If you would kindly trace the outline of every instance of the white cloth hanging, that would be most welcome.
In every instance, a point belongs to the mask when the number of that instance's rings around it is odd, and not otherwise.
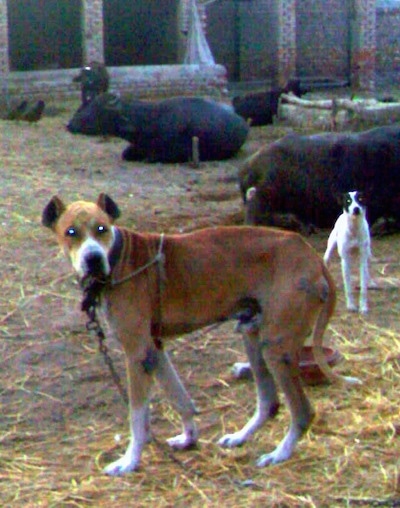
[[[191,0],[190,19],[190,25],[187,42],[187,46],[183,64],[198,64],[215,65],[215,61],[206,39],[202,26],[197,5],[196,0]]]

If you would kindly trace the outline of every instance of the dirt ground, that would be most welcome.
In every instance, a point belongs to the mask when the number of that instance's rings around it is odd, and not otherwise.
[[[234,361],[245,360],[239,336],[233,332],[232,323],[177,339],[169,348],[176,366],[200,410],[198,420],[201,436],[199,447],[192,451],[170,454],[164,440],[180,432],[180,422],[157,386],[154,392],[152,428],[157,440],[146,447],[140,470],[121,478],[106,478],[101,469],[124,452],[128,437],[127,411],[98,352],[96,339],[85,331],[85,318],[79,310],[80,292],[68,264],[59,253],[51,233],[40,225],[41,211],[54,193],[69,201],[81,198],[93,200],[104,190],[116,200],[123,213],[119,223],[136,229],[171,232],[186,231],[208,225],[241,223],[243,213],[235,175],[240,162],[262,145],[284,134],[286,129],[272,126],[252,129],[249,139],[238,157],[230,161],[202,164],[196,169],[188,165],[166,165],[122,162],[119,156],[126,143],[120,140],[71,136],[63,127],[78,104],[69,101],[56,110],[48,106],[48,114],[37,125],[6,121],[0,122],[1,198],[0,205],[2,281],[0,299],[0,505],[7,507],[74,507],[125,506],[145,507],[222,506],[325,507],[340,506],[400,506],[400,405],[398,399],[400,376],[399,234],[374,239],[372,271],[380,289],[370,292],[371,311],[366,318],[345,311],[337,256],[331,266],[339,288],[339,303],[325,340],[345,356],[337,370],[363,379],[361,387],[324,386],[306,387],[317,414],[313,427],[287,463],[268,468],[256,469],[255,460],[278,444],[288,426],[288,414],[284,405],[278,416],[241,449],[227,450],[217,447],[218,437],[241,428],[254,409],[253,383],[234,380],[229,369]],[[117,343],[110,337],[107,344],[119,373],[124,376],[123,356]],[[322,231],[308,239],[322,255],[329,231]]]

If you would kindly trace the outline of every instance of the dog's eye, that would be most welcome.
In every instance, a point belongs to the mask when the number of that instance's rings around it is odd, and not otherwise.
[[[108,230],[108,228],[107,227],[103,225],[99,225],[97,228],[97,232],[100,234],[103,234],[107,232]]]
[[[77,235],[77,233],[75,229],[76,228],[71,227],[67,229],[65,233],[66,236],[73,237]]]

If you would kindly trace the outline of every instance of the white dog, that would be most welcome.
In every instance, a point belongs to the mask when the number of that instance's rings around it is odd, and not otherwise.
[[[353,251],[358,250],[359,254],[360,272],[360,283],[359,312],[363,314],[368,313],[368,306],[367,291],[370,278],[369,273],[369,260],[371,256],[371,242],[369,228],[366,218],[365,198],[361,192],[354,191],[342,194],[341,199],[343,207],[343,212],[337,220],[328,240],[327,247],[324,257],[325,264],[329,262],[330,255],[337,244],[338,253],[341,259],[341,263],[347,309],[353,311],[357,311],[357,307],[353,298],[351,282],[351,263]]]

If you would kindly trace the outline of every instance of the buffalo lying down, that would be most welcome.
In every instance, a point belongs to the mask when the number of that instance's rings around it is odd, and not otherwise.
[[[202,98],[178,97],[156,102],[133,101],[127,102],[112,94],[101,94],[84,107],[79,108],[66,127],[70,132],[92,135],[112,135],[128,140],[132,144],[123,152],[122,157],[126,160],[146,160],[150,162],[185,162],[192,159],[192,141],[195,136],[199,141],[199,157],[200,161],[225,159],[234,156],[246,140],[249,128],[245,121],[228,106]]]
[[[252,127],[272,124],[274,118],[277,114],[280,96],[284,93],[292,93],[300,98],[305,93],[300,86],[300,80],[296,79],[290,79],[284,88],[277,88],[267,91],[251,93],[243,96],[237,96],[233,98],[232,102],[235,112],[244,118]]]
[[[304,135],[290,134],[255,153],[245,164],[239,174],[240,186],[246,206],[247,222],[255,224],[272,225],[301,230],[308,229],[312,226],[323,227],[332,227],[341,210],[336,198],[337,193],[356,189],[364,191],[368,197],[368,219],[371,225],[380,217],[400,219],[400,125],[380,127],[358,133],[328,133],[312,135]],[[246,199],[246,192],[250,199]]]

